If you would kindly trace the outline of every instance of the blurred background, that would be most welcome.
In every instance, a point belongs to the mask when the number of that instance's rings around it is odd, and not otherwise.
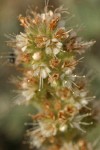
[[[18,34],[24,30],[20,27],[20,25],[18,19],[19,14],[25,15],[26,9],[27,11],[28,6],[33,6],[35,9],[37,5],[39,10],[43,10],[44,6],[44,0],[0,0],[0,150],[29,150],[28,146],[23,144],[24,135],[26,128],[24,125],[25,122],[28,122],[29,119],[28,114],[33,112],[36,110],[33,110],[31,106],[15,106],[13,105],[16,95],[14,91],[15,87],[9,82],[11,77],[14,76],[18,75],[18,73],[13,65],[10,64],[9,61],[8,57],[10,53],[11,50],[6,44],[7,39],[5,35],[13,34]],[[55,8],[60,7],[58,6],[64,5],[64,7],[69,9],[71,15],[67,19],[66,26],[71,26],[77,30],[78,30],[80,36],[81,35],[86,40],[96,40],[96,44],[92,47],[91,51],[89,50],[86,54],[85,52],[85,57],[83,61],[83,70],[88,70],[87,75],[88,73],[91,77],[91,88],[92,92],[94,92],[97,97],[97,101],[94,103],[98,105],[98,103],[100,99],[100,0],[50,0],[50,6],[52,6]],[[87,137],[90,141],[94,141],[96,138],[97,140],[100,135],[100,124],[98,124],[88,133]],[[97,150],[100,150],[99,144]]]

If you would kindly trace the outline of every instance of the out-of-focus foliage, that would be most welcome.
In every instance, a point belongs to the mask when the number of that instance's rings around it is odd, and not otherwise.
[[[6,46],[6,42],[4,42],[8,39],[3,35],[8,34],[6,35],[13,34],[13,33],[17,34],[23,30],[19,25],[19,23],[17,17],[20,13],[24,15],[28,6],[28,5],[32,6],[32,4],[35,9],[37,5],[39,11],[43,9],[44,7],[44,0],[4,0],[0,0],[0,138],[0,150],[15,150],[19,149],[20,150],[24,149],[25,150],[25,148],[21,142],[23,139],[24,132],[26,127],[24,126],[24,122],[27,122],[28,118],[28,113],[33,112],[35,111],[30,107],[15,107],[14,104],[14,99],[16,95],[15,90],[14,92],[15,87],[8,81],[11,79],[9,78],[18,74],[16,68],[15,70],[14,66],[9,64],[9,62],[8,57],[11,50]],[[92,83],[92,88],[99,101],[100,97],[100,91],[99,93],[100,85],[100,68],[99,70],[100,62],[100,50],[99,52],[100,46],[100,0],[50,0],[50,6],[58,7],[61,5],[63,5],[71,12],[67,21],[66,25],[70,25],[75,28],[79,30],[79,34],[85,37],[85,39],[94,39],[96,40],[96,44],[94,46],[91,51],[87,52],[84,60],[84,64],[83,68],[87,68],[84,70],[90,70],[89,73],[91,72],[91,78],[93,78]],[[87,137],[91,140],[94,141],[94,139],[98,138],[100,133],[100,125],[96,126]],[[99,146],[98,150],[100,149],[100,147]]]

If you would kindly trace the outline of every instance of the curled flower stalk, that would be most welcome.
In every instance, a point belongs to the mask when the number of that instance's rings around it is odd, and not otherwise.
[[[61,23],[63,16],[67,11],[61,7],[53,11],[49,10],[46,6],[43,13],[37,13],[31,10],[29,15],[25,17],[19,16],[20,23],[24,28],[24,33],[21,33],[14,38],[11,39],[8,43],[14,50],[16,57],[15,65],[21,67],[22,77],[18,79],[13,79],[12,83],[13,82],[17,85],[18,89],[18,96],[16,99],[15,103],[19,105],[24,104],[35,104],[35,106],[38,106],[38,113],[34,115],[31,115],[32,121],[32,128],[26,132],[27,139],[31,147],[35,147],[38,149],[47,150],[93,150],[91,145],[84,140],[81,133],[86,131],[85,126],[93,124],[86,119],[91,116],[91,110],[89,106],[90,101],[95,98],[89,96],[89,92],[87,88],[87,82],[85,76],[80,76],[75,73],[76,66],[81,61],[82,57],[79,56],[95,43],[95,41],[85,42],[81,40],[78,36],[73,30],[74,29],[67,30]]]

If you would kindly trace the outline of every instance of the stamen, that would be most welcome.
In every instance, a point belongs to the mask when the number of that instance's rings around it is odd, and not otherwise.
[[[89,102],[94,100],[96,97],[97,96],[92,96],[94,97],[86,97],[86,100],[90,101]]]
[[[84,75],[82,76],[74,75],[71,77],[80,78],[86,78],[86,76]]]
[[[91,110],[91,108],[85,105],[82,106],[88,110]]]
[[[93,115],[91,113],[87,113],[87,114],[80,115],[75,118],[79,119],[83,119],[83,118]]]
[[[43,79],[41,75],[40,73],[40,75],[39,86],[39,90],[37,91],[41,91],[41,90],[43,87]]]
[[[28,126],[31,125],[29,126],[34,125],[35,126],[39,124],[34,122],[32,123],[24,123],[25,126]]]
[[[79,122],[79,124],[84,125],[88,125],[86,126],[91,125],[94,123],[92,122],[89,123],[85,122]]]

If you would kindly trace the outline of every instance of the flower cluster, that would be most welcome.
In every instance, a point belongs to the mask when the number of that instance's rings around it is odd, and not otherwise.
[[[90,97],[86,85],[86,81],[85,76],[79,76],[74,73],[77,65],[82,58],[78,59],[77,56],[85,52],[85,50],[94,44],[94,41],[86,42],[82,41],[72,29],[68,30],[61,25],[62,15],[67,12],[61,7],[54,11],[54,12],[45,8],[44,12],[40,14],[33,11],[31,11],[29,15],[25,17],[19,16],[20,23],[24,28],[24,33],[21,33],[11,40],[8,44],[13,47],[16,57],[15,65],[22,67],[22,78],[12,80],[17,85],[18,89],[18,96],[15,103],[19,104],[26,104],[37,103],[39,109],[39,113],[31,116],[33,121],[33,128],[27,131],[26,135],[29,139],[30,146],[46,150],[44,149],[55,150],[92,150],[87,143],[79,138],[75,143],[74,139],[79,135],[79,131],[85,132],[83,125],[88,125],[93,123],[91,122],[85,122],[85,118],[89,117],[92,113],[88,107],[90,99],[94,99],[94,97]]]

